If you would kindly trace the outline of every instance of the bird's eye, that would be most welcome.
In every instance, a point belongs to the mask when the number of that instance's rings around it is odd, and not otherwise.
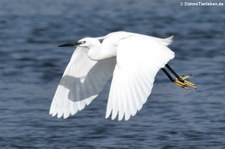
[[[85,44],[86,42],[87,41],[82,41],[82,44]]]

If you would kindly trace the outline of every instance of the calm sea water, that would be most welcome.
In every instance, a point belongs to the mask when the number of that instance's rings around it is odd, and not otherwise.
[[[94,0],[90,1],[78,0],[46,0],[23,0],[19,1],[13,0],[0,0],[0,147],[5,149],[12,148],[52,148],[56,149],[73,148],[180,148],[203,148],[225,148],[225,44],[225,6],[221,7],[214,6],[210,7],[181,7],[179,2],[174,0],[169,1],[163,0],[158,1],[140,0],[108,0]],[[175,40],[171,48],[176,54],[176,58],[169,64],[181,74],[192,74],[192,81],[198,85],[198,89],[187,91],[177,87],[168,80],[161,70],[158,74],[153,91],[148,101],[137,115],[126,122],[119,122],[104,119],[107,100],[108,89],[103,90],[102,94],[89,106],[85,110],[66,120],[53,118],[48,115],[49,107],[57,85],[73,51],[73,48],[58,48],[57,45],[68,41],[74,41],[87,36],[101,36],[113,31],[123,30],[162,37],[175,35]]]

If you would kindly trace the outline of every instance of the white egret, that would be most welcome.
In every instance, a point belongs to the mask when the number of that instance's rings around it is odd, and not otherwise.
[[[60,45],[60,47],[69,46],[77,46],[66,69],[58,86],[52,101],[49,113],[53,116],[67,118],[71,115],[75,114],[93,101],[103,89],[107,81],[112,77],[112,81],[109,94],[105,118],[107,118],[111,115],[112,120],[118,117],[118,121],[123,119],[127,120],[132,116],[136,115],[146,101],[151,92],[156,74],[161,68],[173,83],[181,87],[186,89],[190,86],[196,89],[196,85],[186,80],[189,76],[180,77],[176,73],[167,63],[174,58],[175,54],[167,46],[171,44],[173,37],[163,39],[140,34],[120,31],[121,32],[114,32],[102,37],[98,37],[92,38],[88,37],[82,39],[77,42]],[[175,77],[174,79],[164,67],[166,66],[168,69]]]

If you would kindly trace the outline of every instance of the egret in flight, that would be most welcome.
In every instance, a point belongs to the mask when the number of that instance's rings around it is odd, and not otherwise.
[[[140,110],[147,100],[149,95],[150,95],[157,72],[161,69],[171,81],[180,87],[187,89],[191,87],[196,89],[196,85],[188,81],[189,76],[179,76],[167,63],[175,57],[174,52],[167,47],[172,43],[173,37],[163,39],[145,35],[134,33],[121,31],[119,32],[114,32],[101,37],[87,37],[75,42],[63,44],[58,47],[76,46],[76,48],[57,88],[51,104],[49,113],[53,116],[57,116],[57,118],[67,118],[70,116],[75,114],[83,109],[95,99],[103,89],[108,80],[112,77],[105,118],[111,117],[113,121],[117,116],[119,120],[129,120],[131,116],[134,116]]]

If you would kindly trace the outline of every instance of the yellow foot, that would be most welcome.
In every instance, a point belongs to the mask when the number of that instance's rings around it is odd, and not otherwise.
[[[189,81],[186,80],[191,77],[189,76],[180,76],[180,77],[183,81],[183,82],[176,78],[174,83],[179,86],[185,89],[188,89],[188,87],[194,88],[194,89],[198,88],[195,86],[197,85]]]
[[[188,89],[188,86],[184,83],[180,81],[177,79],[175,79],[174,83],[178,86],[184,88],[184,89]]]

